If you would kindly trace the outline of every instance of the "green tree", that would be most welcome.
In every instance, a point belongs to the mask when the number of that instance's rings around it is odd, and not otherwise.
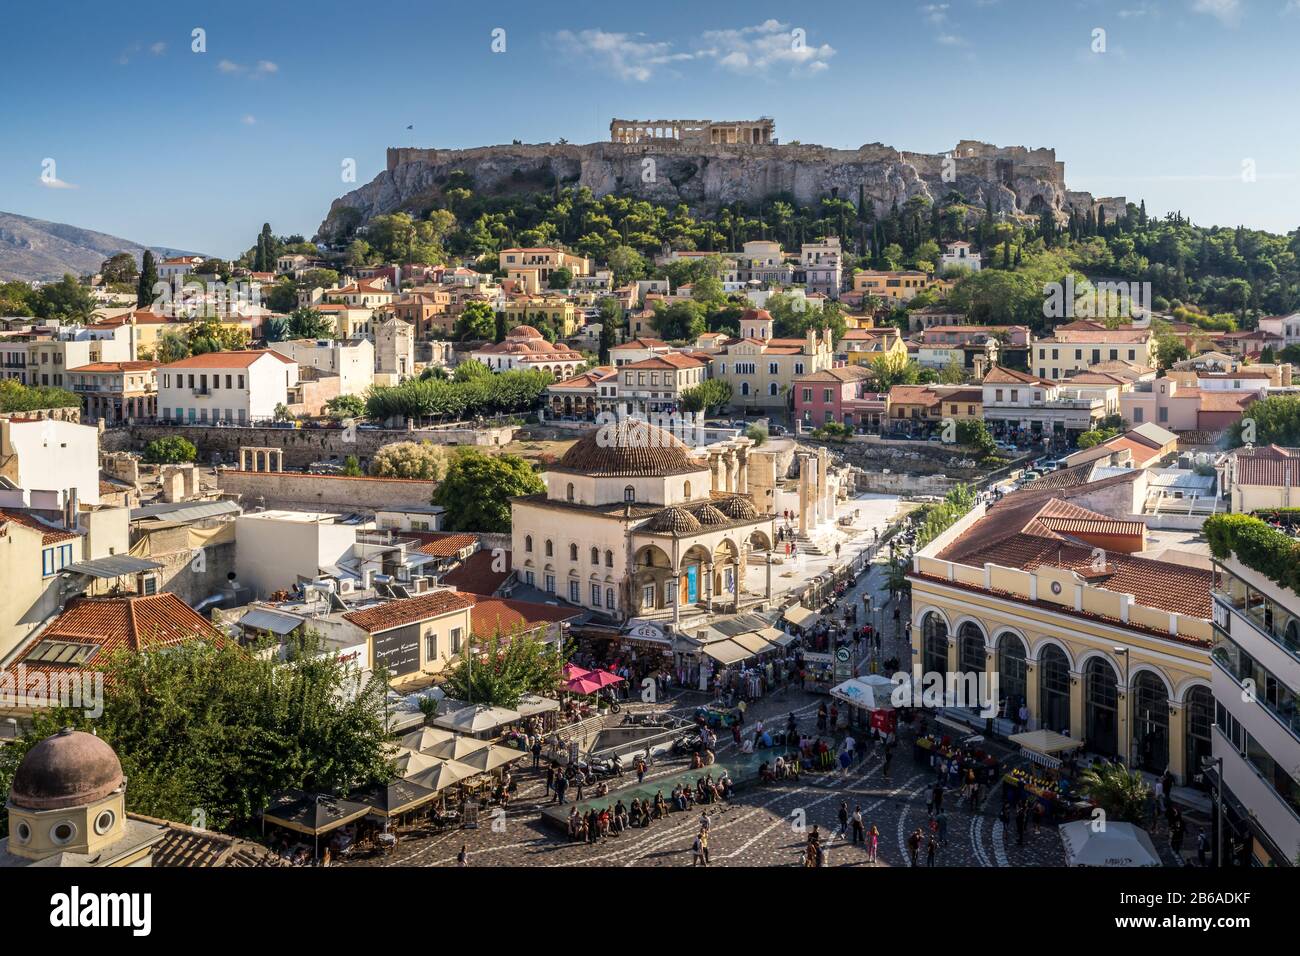
[[[146,463],[155,464],[166,464],[189,463],[194,462],[197,457],[197,450],[194,444],[184,437],[172,435],[154,440],[148,443],[143,453],[143,459]]]
[[[1143,825],[1147,820],[1146,805],[1151,789],[1138,771],[1131,771],[1120,764],[1104,761],[1080,773],[1079,780],[1080,789],[1104,810],[1108,820]]]
[[[0,412],[4,413],[81,407],[81,399],[77,394],[59,387],[47,386],[27,386],[12,378],[0,379]]]
[[[713,413],[727,406],[732,399],[732,387],[729,382],[723,379],[708,379],[700,384],[684,390],[681,394],[681,403],[684,410],[691,413],[703,412],[707,414]]]
[[[349,394],[335,397],[326,402],[325,409],[327,414],[334,419],[352,419],[364,417],[366,410],[366,404],[364,398],[357,395]]]
[[[294,309],[288,316],[288,330],[290,338],[301,339],[331,339],[337,336],[337,325],[334,320],[325,316],[317,309],[305,307]]]
[[[154,254],[151,250],[145,250],[142,259],[142,264],[137,287],[137,307],[142,309],[151,306],[153,302],[153,287],[158,281],[158,276]]]
[[[573,272],[564,266],[551,272],[548,285],[551,290],[565,290],[571,288],[573,281]]]
[[[350,477],[362,477],[365,473],[361,467],[359,460],[356,455],[350,455],[345,458],[342,469],[342,475]]]
[[[468,302],[455,323],[455,336],[460,341],[481,340],[492,341],[496,334],[496,314],[488,302]]]
[[[377,477],[414,479],[435,481],[442,477],[446,469],[448,456],[446,448],[426,440],[419,442],[409,441],[392,443],[381,447],[371,459],[370,474]]]
[[[120,252],[107,259],[102,263],[99,271],[103,281],[107,284],[125,284],[135,282],[139,275],[134,256],[127,252]]]
[[[386,675],[376,674],[357,690],[350,688],[355,676],[315,635],[289,638],[287,661],[276,654],[251,653],[232,640],[218,646],[200,638],[169,646],[165,654],[121,651],[94,664],[105,673],[103,712],[93,723],[93,731],[115,749],[130,783],[126,795],[128,811],[174,820],[190,820],[195,808],[203,808],[207,827],[219,830],[253,823],[275,793],[289,788],[341,792],[389,779],[388,737],[384,723]],[[67,725],[91,731],[92,722],[80,708],[39,712],[26,736],[0,749],[0,793],[7,795],[14,770],[31,746]]]
[[[500,630],[484,639],[475,640],[470,653],[461,654],[447,670],[443,687],[453,698],[473,703],[513,708],[525,694],[552,695],[560,688],[567,653],[533,633],[524,633],[518,625],[511,634],[503,634]]]
[[[646,270],[645,258],[635,249],[627,245],[618,245],[608,254],[607,263],[613,272],[616,285],[623,285],[643,277]]]
[[[449,464],[445,478],[435,491],[431,502],[446,508],[445,520],[448,530],[507,533],[512,529],[510,497],[542,493],[546,486],[527,462],[513,455],[489,456],[475,449],[460,450]]]
[[[36,314],[42,318],[55,319],[65,322],[83,322],[90,318],[94,311],[94,302],[87,287],[81,285],[75,277],[66,273],[60,281],[42,286],[37,295],[35,305]]]

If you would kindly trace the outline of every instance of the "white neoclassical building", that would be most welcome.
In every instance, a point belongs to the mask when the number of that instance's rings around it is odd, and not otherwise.
[[[710,612],[727,613],[770,599],[770,573],[761,594],[744,591],[744,570],[751,551],[770,552],[775,539],[773,517],[759,513],[748,494],[748,463],[751,441],[740,439],[694,451],[668,432],[635,418],[595,430],[579,441],[546,473],[547,491],[517,498],[512,502],[512,563],[523,581],[620,623],[634,617],[668,619],[680,630],[682,618]]]

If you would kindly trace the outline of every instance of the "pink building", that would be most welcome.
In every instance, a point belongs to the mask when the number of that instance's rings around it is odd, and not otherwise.
[[[869,370],[860,366],[839,366],[798,377],[795,382],[795,413],[798,420],[810,427],[818,427],[829,422],[837,422],[858,429],[878,430],[887,412],[887,396],[875,392],[871,387],[873,376]]]

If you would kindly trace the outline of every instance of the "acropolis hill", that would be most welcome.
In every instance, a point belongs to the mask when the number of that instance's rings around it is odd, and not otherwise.
[[[879,216],[917,195],[937,202],[954,190],[981,212],[989,198],[996,216],[1039,215],[1045,205],[1062,213],[1104,205],[1108,219],[1124,209],[1123,197],[1096,199],[1090,194],[1066,189],[1064,165],[1050,148],[1001,147],[963,139],[947,154],[913,153],[876,143],[848,149],[776,141],[774,121],[766,117],[755,120],[612,120],[609,141],[587,144],[519,144],[456,149],[401,147],[387,149],[387,168],[370,182],[334,201],[317,238],[334,239],[347,218],[366,222],[373,216],[401,210],[423,212],[434,205],[448,176],[459,169],[469,176],[476,193],[494,195],[552,190],[555,186],[587,186],[597,196],[613,193],[669,205],[686,203],[695,215],[708,214],[722,205],[786,194],[802,205],[833,196],[858,204],[860,196],[873,203]],[[951,156],[950,177],[945,181],[945,160]]]

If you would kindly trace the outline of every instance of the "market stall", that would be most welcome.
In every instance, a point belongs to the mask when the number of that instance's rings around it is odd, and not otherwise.
[[[895,686],[893,681],[880,675],[867,675],[846,680],[830,689],[830,695],[851,705],[854,724],[860,725],[866,724],[883,734],[895,733],[897,729],[897,715],[892,696]]]
[[[804,650],[802,657],[804,662],[805,680],[805,689],[827,694],[834,683],[834,658],[832,654]]]
[[[801,628],[810,627],[818,618],[817,612],[800,604],[796,604],[785,609],[782,613],[785,620],[792,625]]]
[[[432,722],[435,726],[465,734],[477,734],[489,732],[521,719],[520,713],[513,709],[480,704],[465,706],[435,718]]]
[[[999,779],[1000,764],[997,758],[983,748],[984,738],[974,734],[955,740],[949,735],[935,732],[919,734],[915,740],[913,755],[916,761],[930,763],[932,758],[944,761],[949,766],[949,784],[956,786],[966,777],[969,771],[974,771],[976,781],[982,785],[991,785]]]
[[[275,795],[262,814],[263,833],[267,823],[313,838],[313,859],[319,856],[319,838],[349,825],[369,814],[372,808],[368,804],[340,798],[329,794],[318,794],[295,790],[288,790]]]
[[[1010,742],[1018,746],[1020,750],[1028,759],[1045,767],[1053,769],[1060,768],[1064,755],[1083,747],[1081,742],[1047,729],[1043,729],[1013,735],[1008,738]]]

